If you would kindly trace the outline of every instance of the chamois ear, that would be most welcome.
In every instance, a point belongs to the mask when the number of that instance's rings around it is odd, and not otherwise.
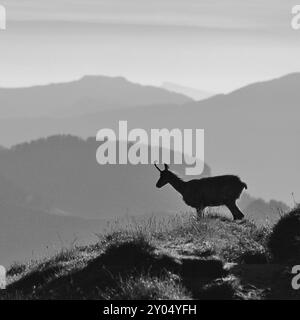
[[[166,164],[164,164],[165,169],[166,171],[169,170],[169,166]]]

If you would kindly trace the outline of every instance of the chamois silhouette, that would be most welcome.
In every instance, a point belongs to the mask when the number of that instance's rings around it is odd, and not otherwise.
[[[171,171],[170,172],[168,164],[164,164],[165,169],[161,170],[156,163],[154,165],[160,173],[160,177],[156,185],[158,189],[169,183],[176,190],[182,195],[184,201],[187,205],[196,209],[199,217],[203,217],[203,212],[206,207],[225,205],[232,213],[234,220],[239,220],[244,218],[243,214],[237,206],[236,201],[240,196],[244,188],[247,189],[247,185],[241,181],[239,177],[234,175],[227,175],[190,180],[191,181],[184,181]]]

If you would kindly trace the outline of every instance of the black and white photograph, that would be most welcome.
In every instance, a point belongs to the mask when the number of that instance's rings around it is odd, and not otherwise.
[[[121,316],[132,319],[140,315],[200,315],[197,304],[220,300],[265,300],[300,300],[300,1],[292,0],[82,0],[0,0],[0,306],[10,300],[98,300],[98,317]],[[146,310],[132,307],[131,301],[148,301]],[[158,301],[174,302],[159,307]],[[124,301],[121,308],[116,301]]]

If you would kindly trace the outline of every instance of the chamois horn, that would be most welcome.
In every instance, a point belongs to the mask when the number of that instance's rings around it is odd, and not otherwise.
[[[158,167],[156,162],[155,161],[154,165],[159,172],[162,172],[162,170]]]

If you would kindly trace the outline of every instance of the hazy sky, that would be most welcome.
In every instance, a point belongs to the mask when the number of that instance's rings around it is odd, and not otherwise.
[[[252,0],[247,2],[238,0],[72,0],[0,0],[7,10],[7,31],[0,31],[0,86],[20,86],[72,80],[87,74],[120,75],[136,82],[159,85],[166,80],[201,89],[217,92],[226,92],[249,83],[279,76],[291,72],[300,71],[300,31],[291,30],[291,7],[296,4],[297,0]]]

